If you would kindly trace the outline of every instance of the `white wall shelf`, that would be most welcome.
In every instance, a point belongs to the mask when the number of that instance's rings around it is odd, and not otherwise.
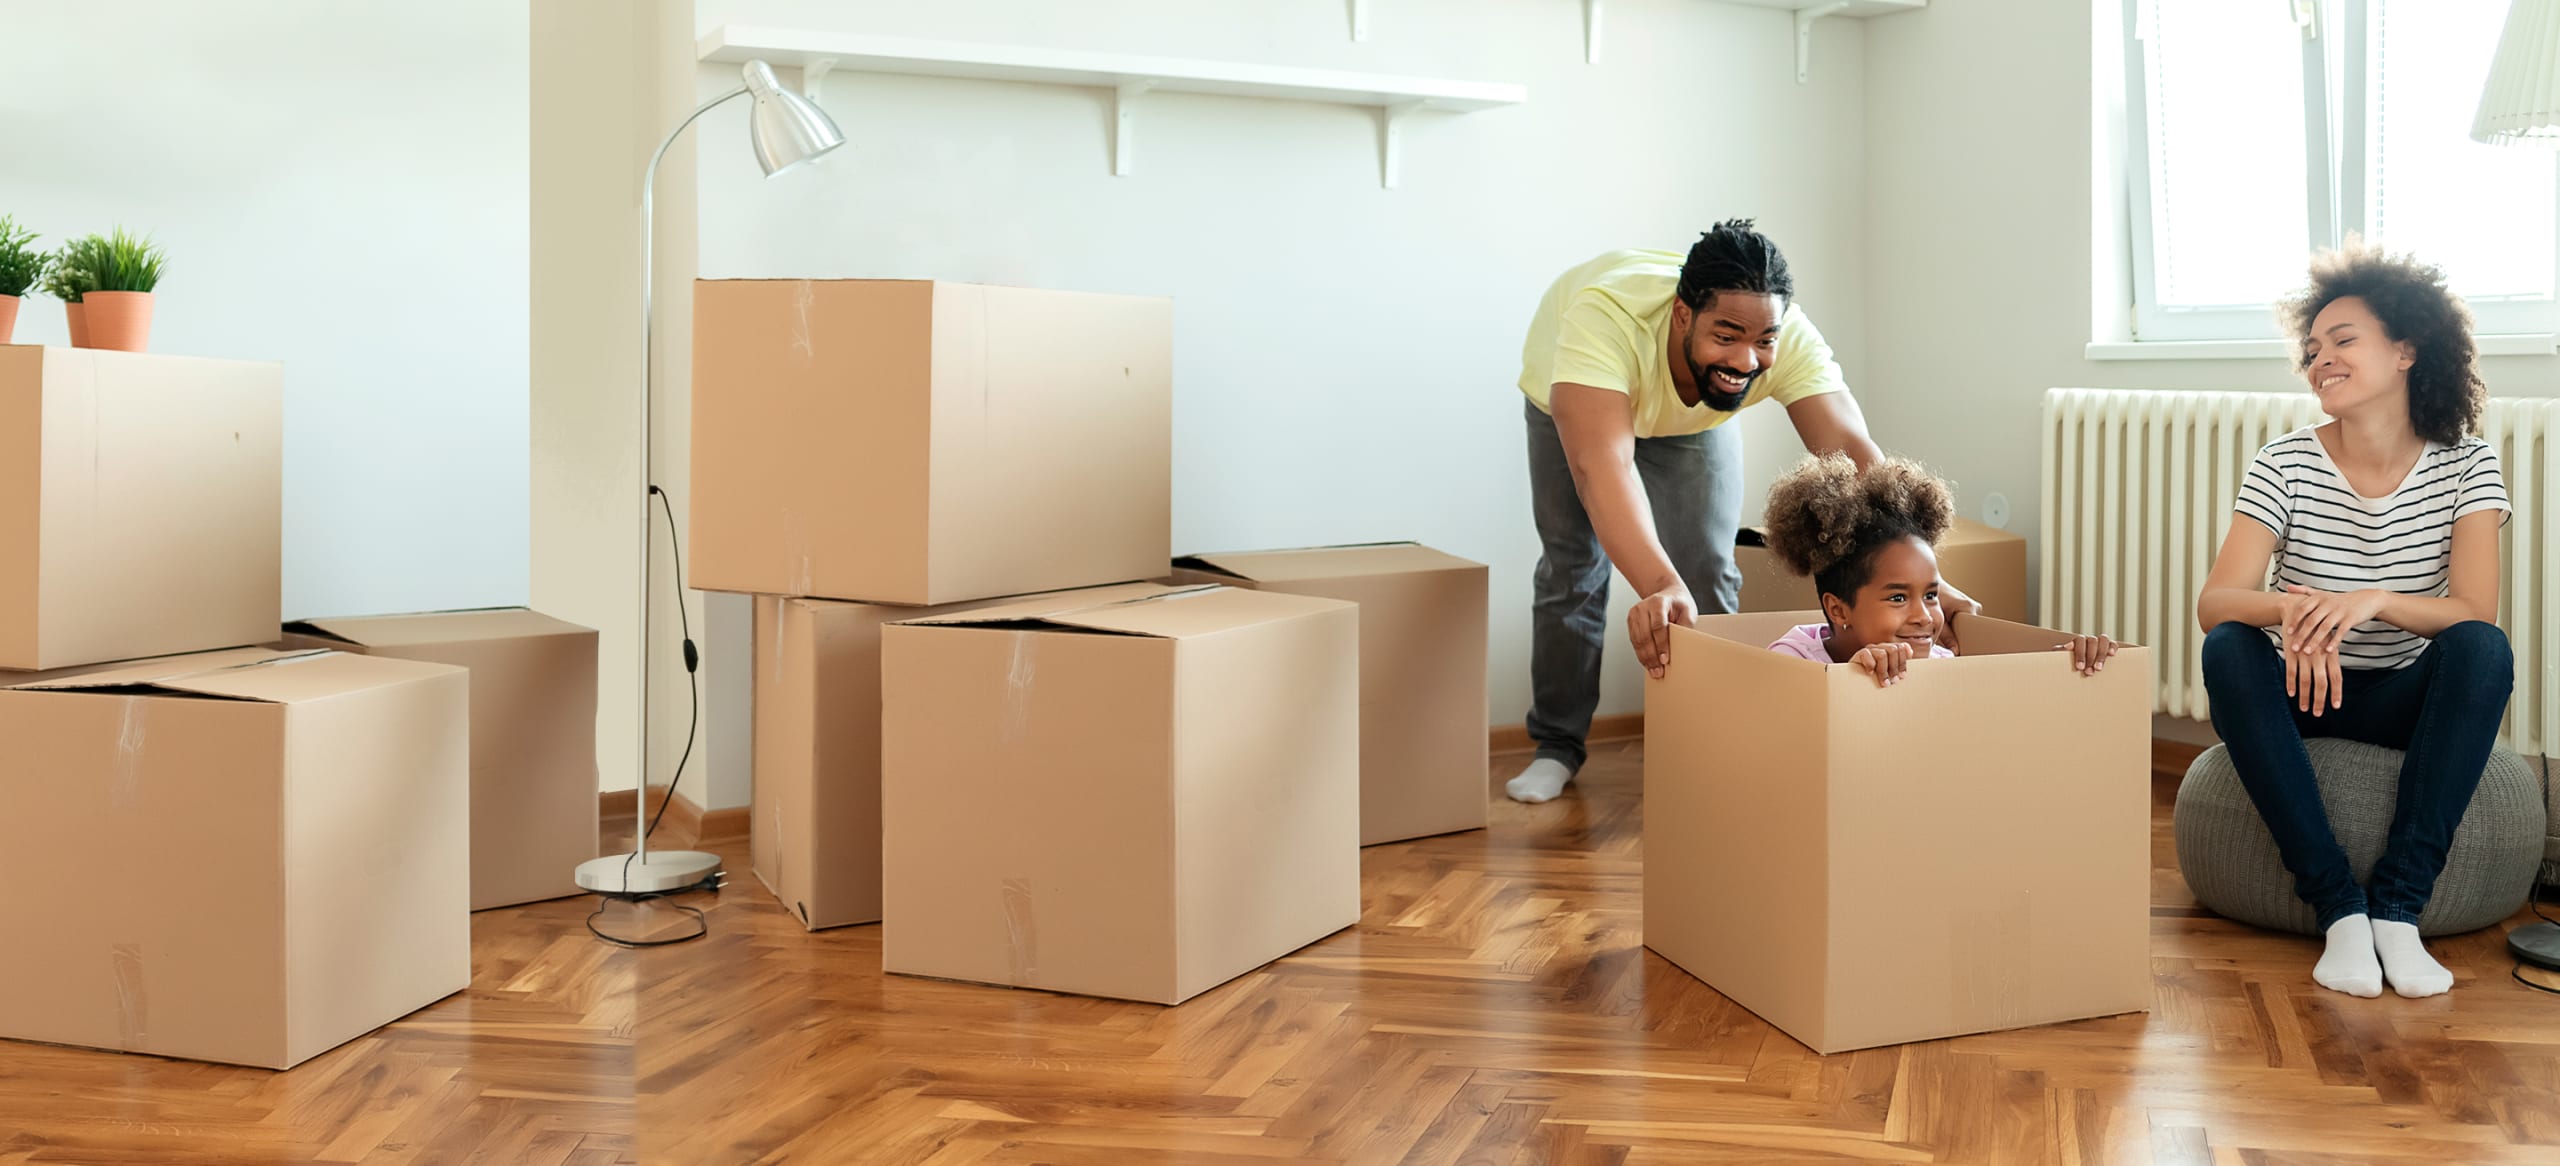
[[[1861,19],[1917,10],[1926,6],[1927,0],[1724,0],[1724,2],[1793,11],[1794,15],[1794,51],[1797,80],[1801,85],[1809,80],[1811,35],[1814,25],[1826,16],[1839,16]],[[1602,0],[1582,0],[1584,13],[1586,61],[1595,64],[1599,58],[1599,35]],[[1363,25],[1363,19],[1355,18],[1355,26]]]
[[[1127,175],[1134,167],[1134,113],[1144,97],[1155,94],[1188,93],[1277,99],[1376,108],[1379,120],[1382,186],[1394,188],[1399,172],[1401,127],[1409,114],[1423,110],[1469,113],[1522,103],[1527,99],[1526,86],[1506,83],[1383,75],[1234,62],[1143,56],[1025,46],[948,42],[835,32],[733,25],[716,28],[698,41],[698,58],[704,62],[741,63],[752,58],[803,69],[803,86],[817,100],[815,77],[850,71],[1034,83],[1111,90],[1114,96],[1114,174]]]

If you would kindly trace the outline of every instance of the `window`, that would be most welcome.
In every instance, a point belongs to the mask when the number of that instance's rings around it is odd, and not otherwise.
[[[2507,10],[2507,0],[2126,0],[2128,133],[2135,335],[2140,340],[2258,339],[2279,335],[2271,304],[2303,284],[2308,254],[2355,234],[2442,266],[2486,333],[2560,332],[2560,205],[2554,197],[2560,159],[2545,148],[2483,145],[2469,139],[2470,125]]]

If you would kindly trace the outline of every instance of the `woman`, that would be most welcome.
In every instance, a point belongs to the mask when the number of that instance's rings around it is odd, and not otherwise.
[[[2475,369],[2469,313],[2436,269],[2355,243],[2315,260],[2309,290],[2283,306],[2305,377],[2331,421],[2274,440],[2258,453],[2240,489],[2234,521],[2197,604],[2213,722],[2327,942],[2312,975],[2324,988],[2377,997],[2385,980],[2403,997],[2447,992],[2453,976],[2426,953],[2415,928],[2485,764],[2512,687],[2512,656],[2497,619],[2500,528],[2509,509],[2496,452],[2473,434],[2486,394]],[[2302,739],[2332,736],[2406,750],[2392,828],[2367,886],[2359,887],[2325,816]]]

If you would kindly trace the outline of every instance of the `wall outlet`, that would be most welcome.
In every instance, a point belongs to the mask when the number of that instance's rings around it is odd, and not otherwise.
[[[2009,500],[2003,494],[1995,492],[1985,496],[1982,505],[1982,517],[1985,524],[1998,529],[2005,529],[2010,516]]]

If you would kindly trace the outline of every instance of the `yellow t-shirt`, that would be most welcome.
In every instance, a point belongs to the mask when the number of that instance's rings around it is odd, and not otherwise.
[[[1564,382],[1626,393],[1631,399],[1635,435],[1641,438],[1686,435],[1714,428],[1738,414],[1682,402],[1668,363],[1670,320],[1683,254],[1672,252],[1626,250],[1609,252],[1566,272],[1551,285],[1539,304],[1524,345],[1520,389],[1542,410],[1548,410],[1551,385]],[[1785,404],[1848,388],[1830,348],[1801,308],[1790,302],[1782,318],[1770,369],[1754,380],[1742,409],[1769,399]]]

